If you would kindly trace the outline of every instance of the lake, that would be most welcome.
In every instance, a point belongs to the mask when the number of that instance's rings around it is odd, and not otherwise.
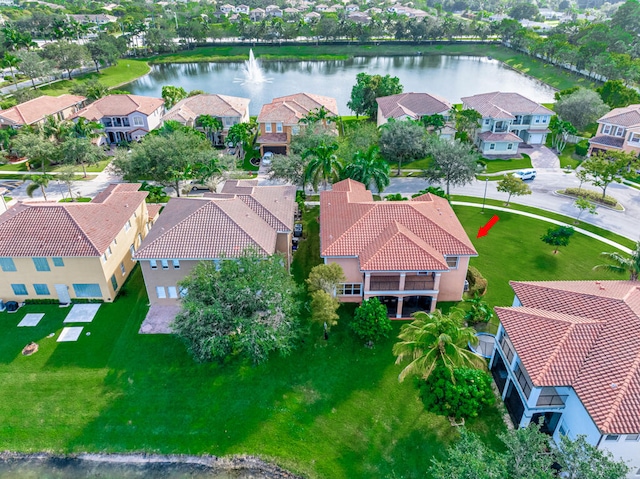
[[[517,92],[535,101],[543,103],[553,102],[555,90],[548,85],[512,70],[500,62],[486,57],[466,56],[431,55],[427,56],[386,57],[359,57],[342,61],[319,61],[263,62],[262,67],[266,77],[271,79],[271,83],[253,84],[242,84],[236,80],[243,77],[243,63],[198,63],[153,65],[150,73],[122,87],[133,94],[160,97],[162,85],[182,86],[187,91],[194,90],[250,98],[250,115],[258,115],[263,104],[270,103],[273,98],[300,92],[336,97],[340,115],[352,114],[346,105],[357,74],[363,73],[398,76],[405,92],[425,92],[438,95],[454,103],[460,103],[461,97],[494,91]]]

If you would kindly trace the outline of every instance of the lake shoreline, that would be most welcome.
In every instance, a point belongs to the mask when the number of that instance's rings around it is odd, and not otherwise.
[[[161,455],[138,453],[114,454],[88,453],[65,455],[61,455],[44,452],[40,453],[21,453],[6,451],[0,453],[0,473],[3,467],[14,465],[18,466],[27,465],[53,466],[62,470],[76,470],[80,472],[89,469],[96,465],[120,467],[145,468],[160,473],[164,470],[172,470],[179,469],[186,474],[197,472],[208,474],[236,473],[245,474],[249,477],[258,477],[266,479],[302,479],[302,477],[289,472],[274,464],[265,461],[255,456],[236,456],[222,457],[207,455],[198,456],[190,455]]]

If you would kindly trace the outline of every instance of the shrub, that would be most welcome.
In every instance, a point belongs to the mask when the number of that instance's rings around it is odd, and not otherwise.
[[[599,192],[582,188],[567,188],[561,193],[571,196],[588,199],[589,200],[597,203],[615,207],[618,203],[616,199],[608,195],[603,199],[601,194]]]
[[[491,378],[489,374],[481,370],[466,368],[454,369],[453,374],[454,383],[451,374],[446,368],[438,366],[426,381],[421,381],[420,388],[420,395],[426,410],[435,414],[457,418],[472,418],[477,417],[485,407],[495,403],[495,397],[491,387]]]
[[[409,199],[404,197],[403,198],[402,194],[398,193],[394,194],[390,194],[384,197],[384,200],[387,201],[405,201]]]
[[[575,147],[575,151],[576,155],[581,156],[586,156],[588,152],[589,147],[589,143],[587,139],[584,139],[577,143]]]
[[[468,269],[466,278],[469,284],[469,294],[472,296],[478,295],[483,296],[486,292],[488,286],[488,282],[479,271],[476,267],[470,266]]]
[[[353,320],[350,324],[351,328],[356,335],[370,345],[375,342],[387,337],[392,328],[390,319],[388,318],[387,309],[376,297],[363,301],[362,305],[356,309]]]

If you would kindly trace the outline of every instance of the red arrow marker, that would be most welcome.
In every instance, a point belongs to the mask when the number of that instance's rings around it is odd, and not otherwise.
[[[491,228],[498,222],[499,218],[497,215],[494,215],[485,225],[480,228],[477,237],[478,238],[486,236]]]

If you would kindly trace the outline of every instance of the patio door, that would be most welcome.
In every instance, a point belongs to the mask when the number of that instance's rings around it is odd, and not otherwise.
[[[70,297],[68,287],[66,284],[54,284],[59,300],[60,304],[69,304],[70,302]]]

